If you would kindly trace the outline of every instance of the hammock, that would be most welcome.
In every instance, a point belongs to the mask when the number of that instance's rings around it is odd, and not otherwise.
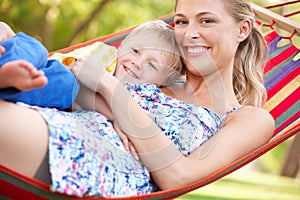
[[[265,108],[274,117],[276,124],[276,129],[271,140],[266,144],[256,149],[227,166],[212,174],[196,182],[177,188],[168,190],[160,191],[145,195],[127,198],[112,198],[115,199],[168,199],[177,197],[215,181],[247,164],[293,136],[300,132],[300,122],[299,124],[300,108],[299,100],[300,92],[300,49],[294,46],[292,38],[300,36],[300,25],[295,23],[284,16],[278,15],[265,8],[253,5],[258,21],[261,26],[270,28],[271,32],[264,36],[270,48],[269,58],[265,71],[265,82],[268,93],[268,99]],[[88,197],[78,198],[51,192],[48,185],[39,181],[25,176],[0,164],[0,199],[4,198],[13,199],[32,199],[36,200],[49,199],[104,199],[102,198]],[[97,41],[102,41],[108,44],[118,47],[123,38],[128,34],[132,28],[113,34],[63,49],[58,52],[66,52],[71,51],[77,48],[91,44]],[[281,36],[276,30],[277,26],[291,33],[288,37]],[[159,18],[171,24],[173,20],[172,15],[168,15],[161,18]],[[277,46],[282,39],[288,40],[288,44]],[[298,0],[293,3],[299,3],[300,0]],[[299,10],[293,14],[298,14]]]

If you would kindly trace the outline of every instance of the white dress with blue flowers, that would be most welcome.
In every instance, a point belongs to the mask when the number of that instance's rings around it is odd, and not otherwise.
[[[154,192],[157,188],[151,179],[149,171],[140,162],[135,160],[129,151],[125,150],[121,141],[117,134],[114,130],[111,121],[99,113],[92,111],[62,112],[55,109],[30,106],[39,111],[48,123],[49,131],[49,161],[51,177],[52,181],[50,190],[62,193],[79,196],[93,196],[116,197],[139,195]],[[173,141],[182,154],[187,155],[192,152],[217,132],[220,128],[222,121],[228,113],[223,115],[219,115],[203,107],[176,100],[162,93],[156,86],[149,84],[143,84],[141,85],[127,85],[127,89],[131,92],[133,96],[139,103],[142,108],[148,112],[150,116],[167,136]]]

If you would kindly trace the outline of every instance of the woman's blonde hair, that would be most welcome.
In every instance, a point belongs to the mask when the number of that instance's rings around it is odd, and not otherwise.
[[[176,80],[177,80],[182,73],[183,71],[183,65],[181,61],[179,49],[176,41],[173,28],[168,24],[165,22],[161,20],[156,20],[154,21],[146,22],[133,29],[128,35],[122,42],[122,43],[126,42],[126,40],[136,39],[136,36],[140,35],[145,36],[149,35],[149,41],[151,37],[152,38],[153,38],[153,45],[155,48],[155,44],[160,44],[161,48],[160,50],[164,52],[163,56],[168,56],[171,61],[171,63],[169,66],[171,70],[170,71],[169,75],[168,75],[166,83],[161,86],[166,86],[171,84]],[[157,36],[156,38],[152,37]]]
[[[258,28],[255,24],[254,14],[251,7],[250,0],[224,0],[225,7],[237,22],[247,19],[251,21],[252,29],[247,39],[240,43],[235,56],[233,74],[233,85],[236,96],[240,103],[244,105],[250,105],[260,107],[265,103],[267,94],[264,85],[263,72],[265,61],[267,60],[268,50],[267,45],[265,41],[263,36]],[[177,0],[176,1],[177,6]]]
[[[246,19],[250,20],[252,25],[252,29],[247,39],[240,43],[235,57],[233,75],[233,82],[235,93],[240,103],[246,105],[251,105],[255,106],[260,107],[265,103],[267,94],[264,84],[263,73],[264,65],[267,59],[268,51],[267,45],[262,34],[259,29],[256,25],[253,11],[249,0],[226,0],[225,3],[227,9],[238,22]]]

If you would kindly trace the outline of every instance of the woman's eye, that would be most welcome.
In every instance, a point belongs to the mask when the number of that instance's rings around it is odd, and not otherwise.
[[[201,19],[201,23],[204,24],[210,24],[214,22],[213,20],[209,19]]]
[[[183,20],[175,20],[175,25],[180,25],[187,24],[187,22]]]

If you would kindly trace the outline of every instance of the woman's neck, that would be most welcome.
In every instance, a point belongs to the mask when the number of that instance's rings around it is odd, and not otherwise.
[[[216,73],[205,77],[194,76],[190,74],[187,74],[187,82],[183,85],[174,85],[168,88],[168,91],[162,91],[169,95],[174,97],[180,100],[193,104],[200,105],[206,107],[219,114],[223,114],[227,111],[234,107],[240,105],[234,93],[231,76],[227,74]]]

